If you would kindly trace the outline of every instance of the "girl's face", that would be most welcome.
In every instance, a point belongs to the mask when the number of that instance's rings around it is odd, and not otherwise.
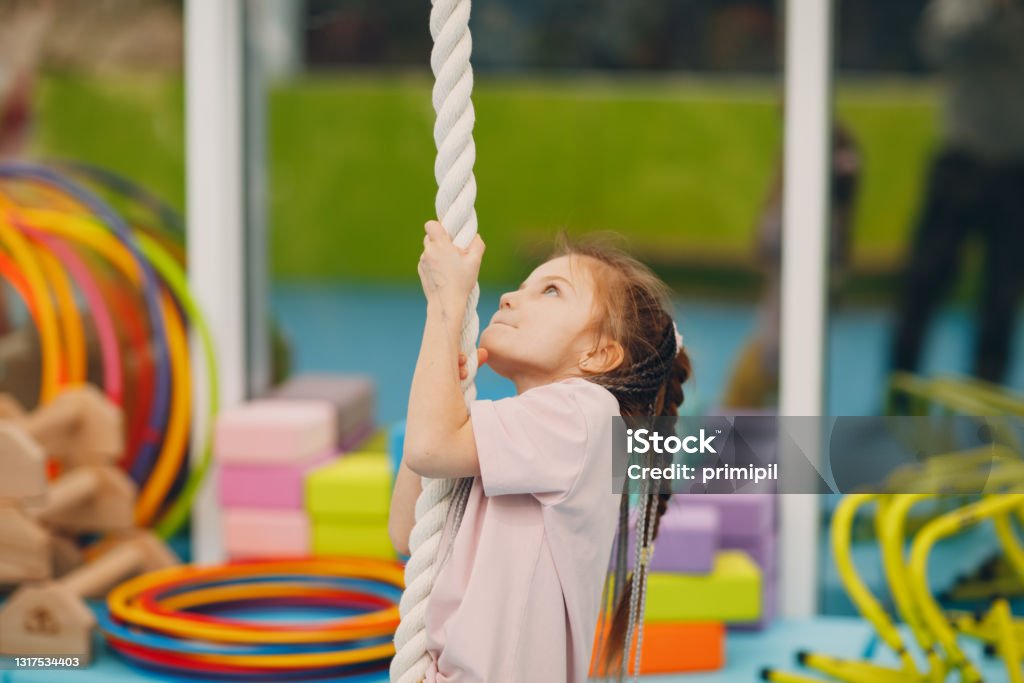
[[[480,345],[488,350],[488,364],[499,374],[513,381],[519,394],[532,387],[598,371],[599,358],[590,358],[595,345],[595,289],[592,271],[581,257],[570,255],[553,259],[537,267],[517,290],[502,295],[498,310],[481,336]]]

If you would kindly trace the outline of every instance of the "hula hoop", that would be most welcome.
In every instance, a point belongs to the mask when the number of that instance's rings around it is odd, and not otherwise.
[[[252,680],[252,676],[320,676],[385,667],[394,653],[393,634],[399,620],[397,603],[403,586],[403,566],[396,562],[358,558],[310,558],[294,560],[259,560],[212,567],[181,566],[156,571],[125,582],[108,594],[108,613],[98,615],[99,627],[115,650],[134,661],[176,671],[228,675]],[[361,613],[317,622],[264,622],[219,615],[218,611],[253,607],[261,609],[301,606],[355,609]]]
[[[75,280],[93,315],[93,320],[99,343],[103,373],[103,384],[106,395],[117,405],[123,405],[123,381],[121,353],[116,330],[111,314],[97,283],[88,268],[78,255],[61,240],[54,238],[32,228],[22,228],[32,237],[44,243],[51,253],[58,258]]]
[[[142,285],[141,290],[146,301],[146,310],[153,333],[153,341],[158,361],[157,366],[155,399],[151,408],[147,425],[151,434],[159,436],[163,433],[166,426],[170,388],[170,372],[166,357],[169,353],[167,346],[165,324],[160,312],[158,283],[152,271],[139,252],[130,229],[104,201],[87,189],[46,168],[22,163],[0,165],[0,178],[21,177],[58,188],[90,210],[125,248],[135,261],[141,274]],[[137,481],[144,481],[157,455],[157,443],[152,439],[144,439],[132,472]]]
[[[0,251],[0,274],[15,291],[17,295],[21,298],[25,305],[33,322],[33,324],[38,330],[38,311],[30,294],[29,286],[22,272],[18,269],[16,265],[5,252]]]
[[[0,222],[0,242],[7,248],[14,263],[24,276],[27,289],[38,311],[37,327],[40,339],[42,369],[40,391],[40,403],[51,402],[58,392],[61,363],[60,354],[61,342],[56,313],[50,300],[40,266],[36,262],[27,243],[20,233],[10,225],[5,215]]]
[[[36,244],[35,249],[40,268],[45,278],[51,285],[51,289],[62,333],[65,361],[61,365],[60,386],[77,386],[85,383],[86,377],[85,337],[83,324],[76,304],[73,290],[66,274],[53,254]]]
[[[18,250],[18,231],[0,232],[0,243],[8,245],[12,258],[0,265],[32,313],[41,337],[45,336],[58,369],[67,366],[67,382],[85,381],[85,338],[72,287],[65,274],[69,272],[94,314],[104,367],[104,383],[109,396],[124,404],[124,377],[115,319],[120,319],[141,363],[129,428],[129,449],[121,463],[142,486],[136,508],[137,523],[150,524],[162,508],[156,531],[166,538],[176,532],[188,517],[192,501],[212,461],[212,428],[219,405],[215,354],[209,330],[188,289],[187,279],[180,265],[182,223],[173,210],[132,183],[98,169],[73,164],[72,171],[135,202],[156,217],[156,229],[148,222],[133,235],[123,220],[98,195],[48,169],[26,164],[0,164],[0,178],[10,189],[11,200],[0,194],[0,202],[18,218],[16,227],[29,238],[47,278],[32,277],[31,250]],[[184,465],[192,416],[190,358],[183,317],[187,317],[201,338],[207,375],[207,409],[201,455],[175,500],[166,499]],[[125,287],[100,285],[102,268],[87,266],[74,247],[81,246],[123,277],[143,296],[152,339],[133,314],[136,306],[125,302]],[[58,297],[59,325],[47,325],[46,305],[51,294]],[[60,346],[62,326],[67,343],[62,357]],[[55,284],[45,288],[46,279]]]
[[[162,327],[167,334],[166,344],[169,352],[162,366],[169,366],[174,382],[168,384],[168,389],[178,382],[185,383],[184,392],[180,387],[172,392],[167,430],[159,455],[146,475],[145,482],[136,504],[136,522],[144,526],[150,522],[163,498],[172,485],[186,451],[190,409],[190,391],[188,350],[184,332],[173,301],[162,292],[158,304],[163,323]],[[30,210],[25,212],[36,229],[78,242],[100,254],[134,285],[139,285],[142,278],[137,262],[121,243],[88,218],[64,216],[43,210]],[[146,439],[151,442],[159,439],[161,435],[155,434]],[[168,403],[166,398],[158,403]]]

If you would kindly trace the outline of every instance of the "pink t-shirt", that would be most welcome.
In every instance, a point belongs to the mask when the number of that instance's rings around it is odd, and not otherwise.
[[[473,401],[470,411],[482,476],[475,478],[452,553],[440,568],[425,612],[427,648],[432,660],[425,679],[427,683],[577,683],[587,678],[603,583],[609,560],[621,497],[611,490],[611,417],[619,414],[618,402],[609,391],[583,379],[574,378],[532,389],[510,399]],[[441,558],[447,553],[447,527],[440,546]]]

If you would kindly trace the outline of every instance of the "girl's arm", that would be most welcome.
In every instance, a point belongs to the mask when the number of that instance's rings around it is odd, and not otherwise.
[[[392,495],[389,519],[389,533],[392,544],[398,553],[410,556],[410,535],[415,522],[415,505],[422,490],[421,477],[410,469],[403,458],[398,470]],[[459,357],[459,373],[460,381],[469,375],[464,366],[466,360],[460,352]],[[487,354],[481,347],[478,351],[478,364],[482,365],[486,362]]]
[[[388,525],[390,538],[393,546],[398,553],[404,555],[410,555],[410,535],[415,522],[415,504],[421,492],[421,477],[410,470],[403,459],[399,467],[391,500],[390,512]]]
[[[427,302],[427,312],[420,351],[410,390],[403,458],[410,470],[425,477],[444,478],[479,476],[479,466],[472,429],[459,381],[459,343],[467,302],[476,282],[484,249],[483,243],[478,234],[466,250],[456,246],[439,222],[429,221],[425,227],[424,249],[418,269]]]

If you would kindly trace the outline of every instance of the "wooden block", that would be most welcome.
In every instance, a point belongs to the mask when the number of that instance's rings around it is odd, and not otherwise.
[[[336,439],[334,407],[324,401],[300,400],[257,400],[223,412],[217,420],[215,436],[215,454],[223,462],[274,463],[295,463],[311,461],[334,446]]]
[[[223,537],[228,558],[235,559],[273,557],[307,557],[312,551],[310,521],[305,512],[298,510],[265,510],[246,508],[226,509],[223,514]]]
[[[293,463],[256,464],[231,462],[221,463],[218,478],[220,501],[223,507],[305,509],[306,478],[314,471],[335,459],[336,455],[332,449],[307,462]]]
[[[95,386],[83,385],[64,389],[49,403],[39,407],[31,413],[23,411],[14,398],[6,394],[0,401],[0,415],[24,428],[31,437],[38,442],[47,455],[65,466],[114,464],[122,457],[125,445],[123,412]]]
[[[134,528],[134,507],[136,495],[136,485],[123,471],[112,465],[83,465],[71,469],[60,476],[49,489],[46,501],[40,509],[30,509],[30,513],[47,526],[74,534],[116,531],[125,531]]]
[[[639,675],[679,673],[716,670],[722,668],[725,662],[725,629],[723,624],[712,622],[668,622],[664,623],[645,623]],[[604,663],[597,661],[599,639],[595,639],[590,676],[605,676]],[[633,675],[638,633],[631,642],[627,671]]]
[[[30,518],[19,508],[10,504],[0,504],[0,585],[13,585],[32,580],[43,580],[51,578],[53,573],[53,551],[50,534],[40,525]]]
[[[648,576],[646,617],[649,622],[710,621],[732,622],[755,621],[760,617],[762,578],[760,569],[747,555],[739,551],[722,551],[717,555],[713,572],[707,575],[693,575],[652,572]]]
[[[313,521],[313,552],[317,555],[340,555],[389,559],[393,559],[397,556],[390,540],[386,521],[370,522],[363,522],[341,519],[321,518]]]
[[[141,572],[157,570],[176,563],[177,559],[158,538],[147,532],[137,532],[111,545],[108,550],[89,563],[52,582],[30,584],[18,590],[0,610],[0,654],[26,656],[40,655],[79,656],[86,664],[92,657],[92,630],[95,625],[94,615],[86,605],[84,598],[104,596],[115,584]]]
[[[268,397],[278,399],[320,400],[329,402],[335,408],[337,431],[337,445],[340,450],[350,450],[374,428],[375,416],[375,387],[371,377],[363,375],[308,374],[294,377],[269,392]]]
[[[392,485],[391,471],[385,452],[365,452],[345,455],[331,463],[312,472],[307,480],[307,510],[314,519],[325,517],[366,522],[387,520],[390,509],[390,497]]]
[[[26,502],[39,501],[44,497],[47,490],[46,467],[46,456],[40,445],[31,438],[23,428],[12,421],[0,420],[0,501],[15,501]]]

